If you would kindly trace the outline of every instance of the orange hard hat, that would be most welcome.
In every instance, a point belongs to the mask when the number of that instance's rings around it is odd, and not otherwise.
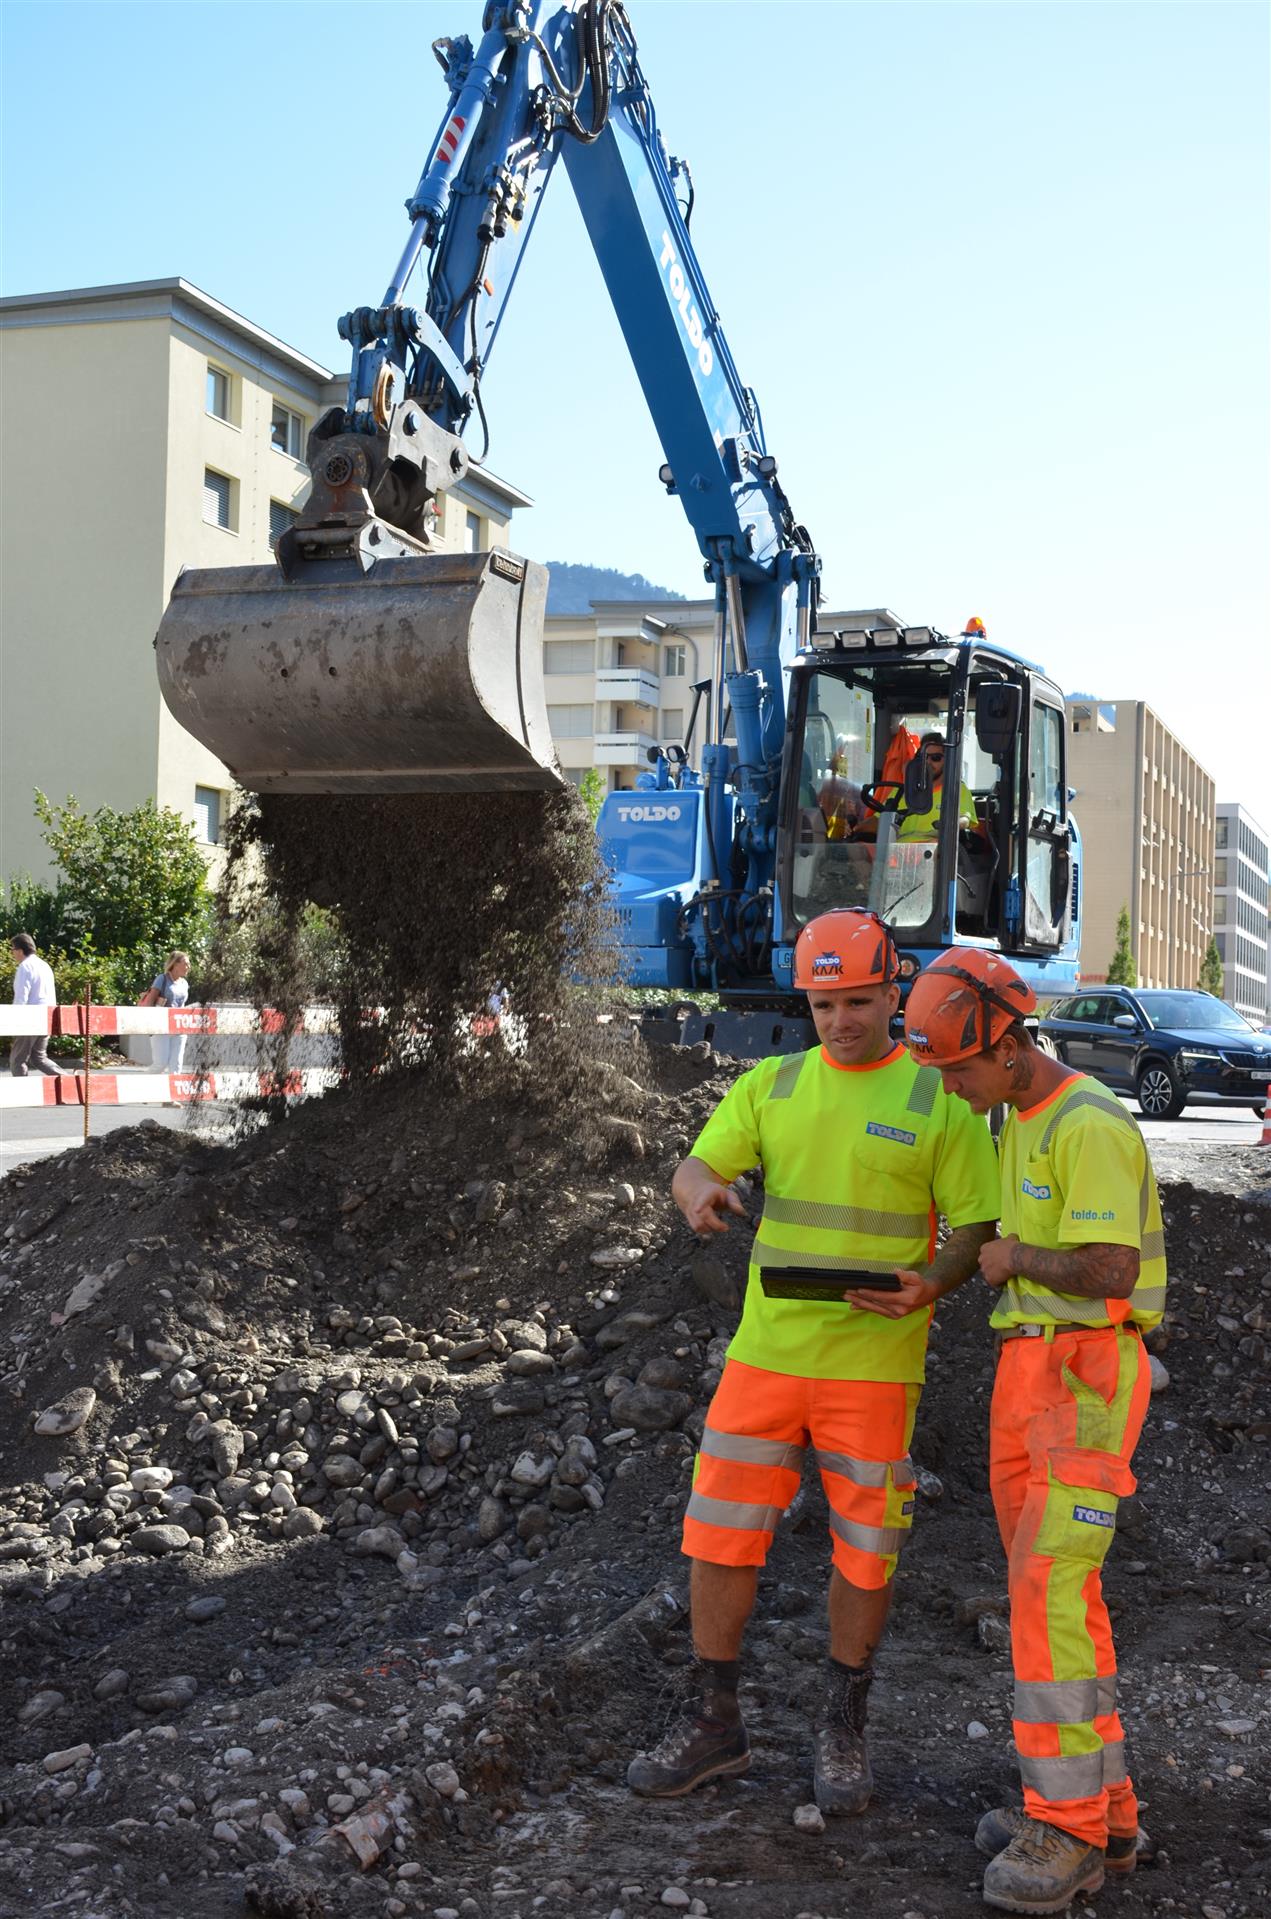
[[[954,1064],[992,1047],[1015,1020],[1036,1010],[1036,995],[1010,964],[999,955],[978,948],[952,949],[940,955],[912,984],[905,1010],[905,1039],[916,1061],[940,1067]]]
[[[898,958],[894,940],[882,920],[871,911],[838,907],[822,914],[807,924],[799,935],[794,948],[793,985],[801,991],[824,990],[891,984],[898,976]]]

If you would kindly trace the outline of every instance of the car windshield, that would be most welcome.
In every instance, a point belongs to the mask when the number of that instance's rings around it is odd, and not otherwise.
[[[1254,1030],[1242,1016],[1225,1003],[1205,993],[1151,991],[1137,994],[1140,1004],[1154,1027],[1181,1030],[1221,1029],[1248,1033]]]

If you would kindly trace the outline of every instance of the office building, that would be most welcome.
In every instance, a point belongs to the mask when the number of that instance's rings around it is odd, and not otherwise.
[[[1224,999],[1260,1027],[1268,1018],[1268,900],[1271,887],[1271,865],[1267,833],[1238,802],[1224,802],[1217,805],[1214,871],[1214,933],[1224,969]]]

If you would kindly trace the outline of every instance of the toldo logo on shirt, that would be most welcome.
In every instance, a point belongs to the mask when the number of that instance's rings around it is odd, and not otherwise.
[[[1047,1185],[1037,1185],[1025,1178],[1022,1182],[1022,1190],[1028,1196],[1037,1200],[1049,1200],[1052,1196],[1051,1188]]]
[[[813,978],[818,980],[841,977],[843,965],[841,955],[835,952],[823,952],[813,957],[812,968]]]

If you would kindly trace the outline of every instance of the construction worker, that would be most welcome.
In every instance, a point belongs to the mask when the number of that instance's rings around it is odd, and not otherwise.
[[[1037,1049],[1023,1021],[1037,1006],[1031,990],[1006,961],[980,949],[945,952],[914,984],[906,1007],[905,1034],[914,1062],[939,1068],[945,1090],[982,1115],[1003,1102],[1010,1110],[1000,1138],[1001,1237],[981,1249],[980,1268],[997,1295],[990,1320],[1000,1346],[990,1425],[990,1476],[996,1514],[1008,1561],[1014,1676],[1014,1734],[1024,1792],[1024,1809],[1000,1808],[981,1819],[975,1842],[992,1857],[983,1882],[986,1902],[1013,1913],[1051,1913],[1135,1865],[1138,1816],[1116,1705],[1116,1661],[1099,1572],[1115,1528],[1118,1500],[1136,1489],[1130,1463],[1149,1401],[1149,1369],[1141,1338],[1164,1314],[1166,1279],[1162,1218],[1152,1169],[1139,1129],[1114,1094]]]
[[[898,814],[897,837],[902,841],[937,839],[943,803],[946,744],[943,736],[937,732],[928,732],[921,740],[920,749],[932,788],[931,804],[925,812],[910,811],[902,801]],[[958,815],[960,826],[975,827],[977,822],[974,797],[964,782],[959,782]]]
[[[664,1798],[749,1766],[749,1747],[737,1695],[742,1637],[774,1530],[798,1489],[805,1450],[811,1447],[828,1501],[833,1564],[829,1594],[830,1659],[815,1729],[814,1790],[824,1813],[863,1811],[873,1786],[864,1728],[873,1654],[884,1632],[898,1552],[912,1521],[915,1480],[908,1449],[924,1374],[925,1347],[933,1302],[971,1275],[996,1215],[996,1168],[987,1126],[940,1089],[938,1073],[917,1069],[889,1031],[898,1003],[896,947],[882,922],[871,912],[836,908],[808,923],[795,944],[794,983],[806,993],[820,1044],[805,1053],[766,1060],[738,1078],[675,1173],[671,1192],[690,1226],[701,1235],[722,1232],[746,1213],[731,1180],[761,1163],[767,1195],[750,1262],[744,1312],[707,1416],[683,1530],[683,1550],[691,1559],[692,1636],[698,1657],[692,1704],[653,1751],[632,1761],[627,1782],[639,1793]],[[861,1310],[889,1293],[847,1286],[860,1273],[885,1275],[909,1309],[902,1320]],[[828,1300],[770,1296],[790,1271],[833,1289]],[[937,1210],[953,1229],[939,1255],[934,1255]]]

